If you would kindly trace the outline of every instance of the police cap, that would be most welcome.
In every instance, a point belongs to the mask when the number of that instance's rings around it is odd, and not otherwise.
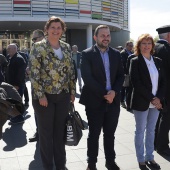
[[[160,27],[155,30],[159,33],[158,34],[166,33],[170,32],[170,25],[166,25],[161,27]]]

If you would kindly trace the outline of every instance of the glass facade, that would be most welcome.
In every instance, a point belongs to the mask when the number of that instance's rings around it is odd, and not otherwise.
[[[29,39],[30,35],[30,32],[0,32],[0,49],[1,53],[4,49],[6,49],[7,46],[12,43],[16,43],[20,46],[19,47],[21,51],[24,47],[25,48],[29,51],[31,46],[30,37]]]

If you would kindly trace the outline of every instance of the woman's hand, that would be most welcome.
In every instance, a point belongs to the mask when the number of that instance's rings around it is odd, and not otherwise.
[[[70,96],[70,100],[73,104],[75,100],[75,96],[73,95]]]
[[[155,97],[151,102],[157,109],[161,109],[162,107],[162,105],[159,98]]]
[[[42,106],[47,107],[48,106],[48,102],[46,96],[44,97],[39,99],[39,104]]]

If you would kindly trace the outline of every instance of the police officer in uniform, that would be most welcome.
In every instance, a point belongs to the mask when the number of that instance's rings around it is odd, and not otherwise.
[[[156,135],[155,140],[155,147],[158,153],[165,155],[170,156],[169,138],[170,122],[170,78],[168,78],[170,75],[170,25],[167,25],[156,29],[159,35],[159,39],[156,43],[155,50],[155,56],[161,58],[162,60],[167,86],[166,90],[166,94],[165,99],[167,104],[166,105],[166,109],[161,111],[160,116],[157,123]]]

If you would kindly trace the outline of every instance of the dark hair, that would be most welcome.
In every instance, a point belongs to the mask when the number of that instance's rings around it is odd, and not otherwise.
[[[141,34],[143,35],[139,36],[134,49],[134,54],[137,56],[141,53],[140,48],[141,43],[144,39],[147,40],[151,40],[152,42],[152,49],[150,53],[152,56],[154,52],[155,43],[154,45],[154,42],[153,37],[149,34]]]
[[[54,16],[50,17],[50,18],[46,23],[44,29],[45,34],[47,34],[47,31],[50,26],[52,22],[60,22],[61,24],[61,28],[62,26],[63,34],[66,30],[66,26],[65,22],[59,17]]]
[[[44,37],[44,32],[42,30],[38,29],[37,29],[33,31],[33,34],[38,34],[38,36]]]
[[[110,28],[106,25],[100,25],[95,29],[94,34],[96,36],[97,36],[100,29],[105,28],[109,29]]]

